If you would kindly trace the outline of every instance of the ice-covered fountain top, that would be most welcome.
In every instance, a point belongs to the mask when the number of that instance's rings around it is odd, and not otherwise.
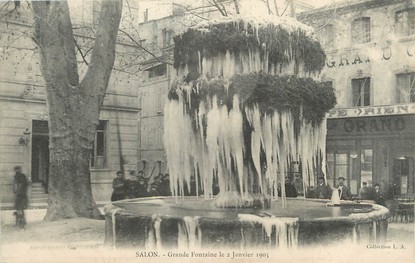
[[[190,79],[197,78],[200,74],[205,77],[221,76],[227,79],[238,73],[264,72],[262,73],[297,75],[304,76],[309,73],[318,73],[323,67],[325,60],[325,55],[319,43],[313,36],[313,29],[291,18],[271,16],[249,17],[234,16],[232,17],[224,17],[219,20],[206,21],[191,28],[182,34],[175,37],[174,62],[174,67],[179,70],[179,74],[184,75],[190,72]]]
[[[221,196],[227,197],[218,199],[218,204],[225,206],[248,206],[254,203],[257,195],[277,195],[279,183],[282,196],[285,197],[284,181],[293,161],[300,161],[304,184],[314,184],[313,175],[321,160],[324,166],[326,126],[324,115],[336,104],[333,90],[328,83],[320,83],[310,78],[317,76],[323,65],[324,53],[308,28],[296,22],[274,19],[244,19],[237,17],[198,25],[175,37],[174,64],[178,75],[172,85],[165,108],[165,129],[164,140],[170,176],[172,195],[183,195],[185,188],[196,187],[196,192],[208,197],[213,195],[212,185],[217,181]],[[193,175],[195,185],[189,184]]]

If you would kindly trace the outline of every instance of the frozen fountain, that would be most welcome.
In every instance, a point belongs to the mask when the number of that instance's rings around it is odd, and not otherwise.
[[[170,89],[164,111],[164,141],[169,170],[172,197],[144,198],[117,202],[106,207],[106,242],[116,246],[123,245],[139,246],[151,249],[174,248],[236,247],[240,248],[258,246],[288,248],[309,244],[348,240],[378,241],[386,236],[388,210],[373,204],[342,203],[335,207],[326,207],[327,200],[307,200],[303,198],[285,198],[285,177],[290,174],[293,162],[299,163],[305,189],[314,185],[317,174],[325,175],[326,122],[325,115],[335,104],[334,91],[329,84],[318,81],[319,73],[324,65],[325,55],[309,28],[289,18],[271,17],[225,17],[219,21],[204,22],[175,37],[174,64],[177,76]],[[185,190],[195,188],[196,197],[185,197]],[[215,187],[219,190],[219,194],[214,194]]]

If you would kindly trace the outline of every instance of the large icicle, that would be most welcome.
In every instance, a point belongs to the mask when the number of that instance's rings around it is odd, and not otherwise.
[[[248,222],[252,224],[256,223],[261,224],[267,237],[269,240],[269,244],[273,244],[271,238],[275,233],[275,247],[280,248],[297,248],[298,244],[298,218],[276,217],[273,216],[269,217],[263,217],[255,215],[249,214],[239,214],[238,217],[241,222]]]

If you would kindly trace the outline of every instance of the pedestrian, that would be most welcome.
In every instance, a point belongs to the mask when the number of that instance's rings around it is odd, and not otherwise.
[[[298,194],[298,195],[302,195],[304,194],[303,185],[303,180],[300,174],[296,172],[295,177],[292,183],[292,184],[295,188]]]
[[[359,189],[358,194],[359,199],[365,200],[369,200],[370,198],[370,194],[371,196],[370,190],[367,186],[367,183],[365,182],[362,183],[362,188]]]
[[[139,185],[138,190],[137,197],[147,197],[149,196],[148,189],[148,183],[145,177],[143,176],[139,176],[138,179]]]
[[[126,198],[130,198],[129,199],[138,197],[138,192],[139,184],[138,177],[133,169],[130,172],[130,177],[127,181],[126,179]]]
[[[343,177],[339,177],[338,180],[338,186],[336,187],[339,193],[340,200],[350,200],[352,199],[352,195],[349,188],[344,184],[345,178]]]
[[[161,196],[163,195],[162,190],[163,178],[163,174],[159,173],[154,179],[149,188],[149,195],[152,196]]]
[[[324,177],[319,177],[318,180],[318,184],[314,190],[314,198],[321,199],[328,199],[330,198],[332,193],[331,188],[329,185],[325,183],[325,181]]]
[[[287,177],[285,177],[285,185],[284,183],[285,189],[285,196],[288,197],[297,197],[298,195],[298,194],[295,188],[290,182],[289,178]],[[278,192],[278,196],[281,197],[282,192],[281,187]]]
[[[375,202],[375,203],[380,205],[385,206],[385,196],[383,192],[382,190],[381,192],[380,186],[379,184],[375,184],[374,189],[373,195],[373,199]]]
[[[162,176],[162,181],[160,186],[160,195],[163,196],[169,196],[171,195],[170,186],[169,174],[167,173],[163,175]],[[194,184],[194,189],[196,189],[196,184]],[[191,179],[194,178],[193,176]],[[197,193],[193,194],[196,195],[196,194]]]
[[[111,201],[115,201],[122,200],[126,198],[126,182],[124,178],[123,179],[123,174],[120,170],[116,173],[117,177],[113,179],[113,189],[114,189],[111,197]]]
[[[15,173],[14,177],[13,188],[15,196],[15,206],[16,212],[15,210],[14,214],[16,218],[16,226],[20,229],[24,229],[26,222],[24,211],[27,207],[28,203],[27,192],[28,185],[27,178],[22,172],[22,170],[21,166],[15,166],[14,169]]]

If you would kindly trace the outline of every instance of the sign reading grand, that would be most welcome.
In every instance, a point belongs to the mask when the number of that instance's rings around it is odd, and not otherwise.
[[[383,116],[369,117],[355,118],[333,119],[329,119],[327,123],[327,136],[358,136],[389,135],[397,136],[406,135],[415,135],[415,115],[399,115],[395,116]]]
[[[410,104],[404,104],[389,106],[381,106],[348,108],[342,108],[334,109],[329,112],[327,116],[329,119],[334,118],[356,117],[373,116],[395,115],[408,114],[415,114],[415,102]]]

